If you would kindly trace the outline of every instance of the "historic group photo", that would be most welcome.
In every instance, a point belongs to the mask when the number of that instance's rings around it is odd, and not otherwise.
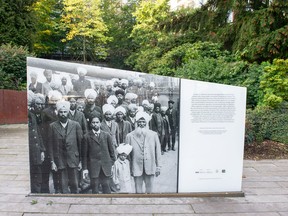
[[[93,70],[93,66],[89,66],[58,61],[59,69],[56,64],[50,67],[42,60],[45,64],[35,67],[28,64],[27,71],[28,105],[30,167],[31,193],[62,194],[76,194],[147,193],[177,193],[178,152],[179,148],[179,89],[180,81],[176,78],[152,75],[128,71],[117,76],[117,70]]]

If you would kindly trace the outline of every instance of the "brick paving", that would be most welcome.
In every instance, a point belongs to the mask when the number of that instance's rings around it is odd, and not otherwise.
[[[288,216],[288,160],[264,160],[258,161],[244,160],[243,184],[242,189],[245,195],[244,197],[165,197],[158,198],[154,197],[73,197],[27,196],[30,190],[29,177],[28,144],[27,129],[27,125],[0,125],[0,216],[55,216],[78,215],[88,216],[95,215],[139,215],[146,216],[175,215],[184,216],[188,215],[199,216],[227,216],[231,215],[240,216]]]

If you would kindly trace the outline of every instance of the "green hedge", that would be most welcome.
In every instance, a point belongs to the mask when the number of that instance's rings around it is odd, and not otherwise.
[[[22,90],[26,89],[26,57],[31,56],[35,56],[29,52],[25,47],[19,46],[14,46],[10,44],[4,44],[0,46],[0,89],[5,89]]]
[[[271,140],[283,143],[288,145],[288,113],[287,109],[280,109],[274,110],[262,107],[263,108],[257,108],[253,110],[247,110],[246,121],[246,129],[245,144],[249,144],[253,142],[257,142],[260,143],[265,140]]]

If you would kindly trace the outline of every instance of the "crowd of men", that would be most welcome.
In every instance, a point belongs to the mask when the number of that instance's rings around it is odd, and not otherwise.
[[[131,193],[135,190],[124,190],[130,182],[128,177],[133,176],[136,193],[153,193],[153,185],[154,177],[160,175],[161,169],[161,155],[170,151],[175,151],[176,136],[178,128],[178,113],[175,102],[171,96],[166,104],[159,103],[159,93],[154,82],[151,82],[148,87],[142,79],[138,78],[133,80],[119,79],[114,79],[106,81],[105,85],[92,85],[90,81],[85,78],[87,71],[83,66],[76,69],[80,79],[71,80],[73,86],[67,86],[67,77],[61,77],[61,85],[57,85],[53,80],[53,74],[51,70],[43,70],[47,82],[41,83],[37,82],[37,73],[30,72],[31,81],[28,93],[29,141],[30,159],[31,193],[74,193],[84,192],[88,189],[92,189],[92,193],[105,193],[118,192]],[[115,180],[115,175],[120,176],[121,188]],[[116,164],[123,167],[119,170],[115,169]],[[124,163],[126,168],[125,174],[120,172],[125,168]],[[51,174],[54,181],[49,182]],[[143,191],[143,183],[145,183],[145,191]],[[54,188],[48,187],[52,184]],[[121,159],[116,163],[117,158]]]

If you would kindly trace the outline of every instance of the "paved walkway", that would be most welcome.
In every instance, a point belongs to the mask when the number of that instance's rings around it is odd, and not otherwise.
[[[181,197],[159,198],[123,198],[67,197],[28,197],[29,191],[29,169],[28,162],[27,125],[1,125],[0,130],[0,216],[40,216],[93,215],[141,215],[145,216],[160,215],[179,215],[183,216],[187,215],[202,216],[226,216],[230,215],[249,216],[288,216],[288,160],[244,161],[243,191],[246,197]]]

